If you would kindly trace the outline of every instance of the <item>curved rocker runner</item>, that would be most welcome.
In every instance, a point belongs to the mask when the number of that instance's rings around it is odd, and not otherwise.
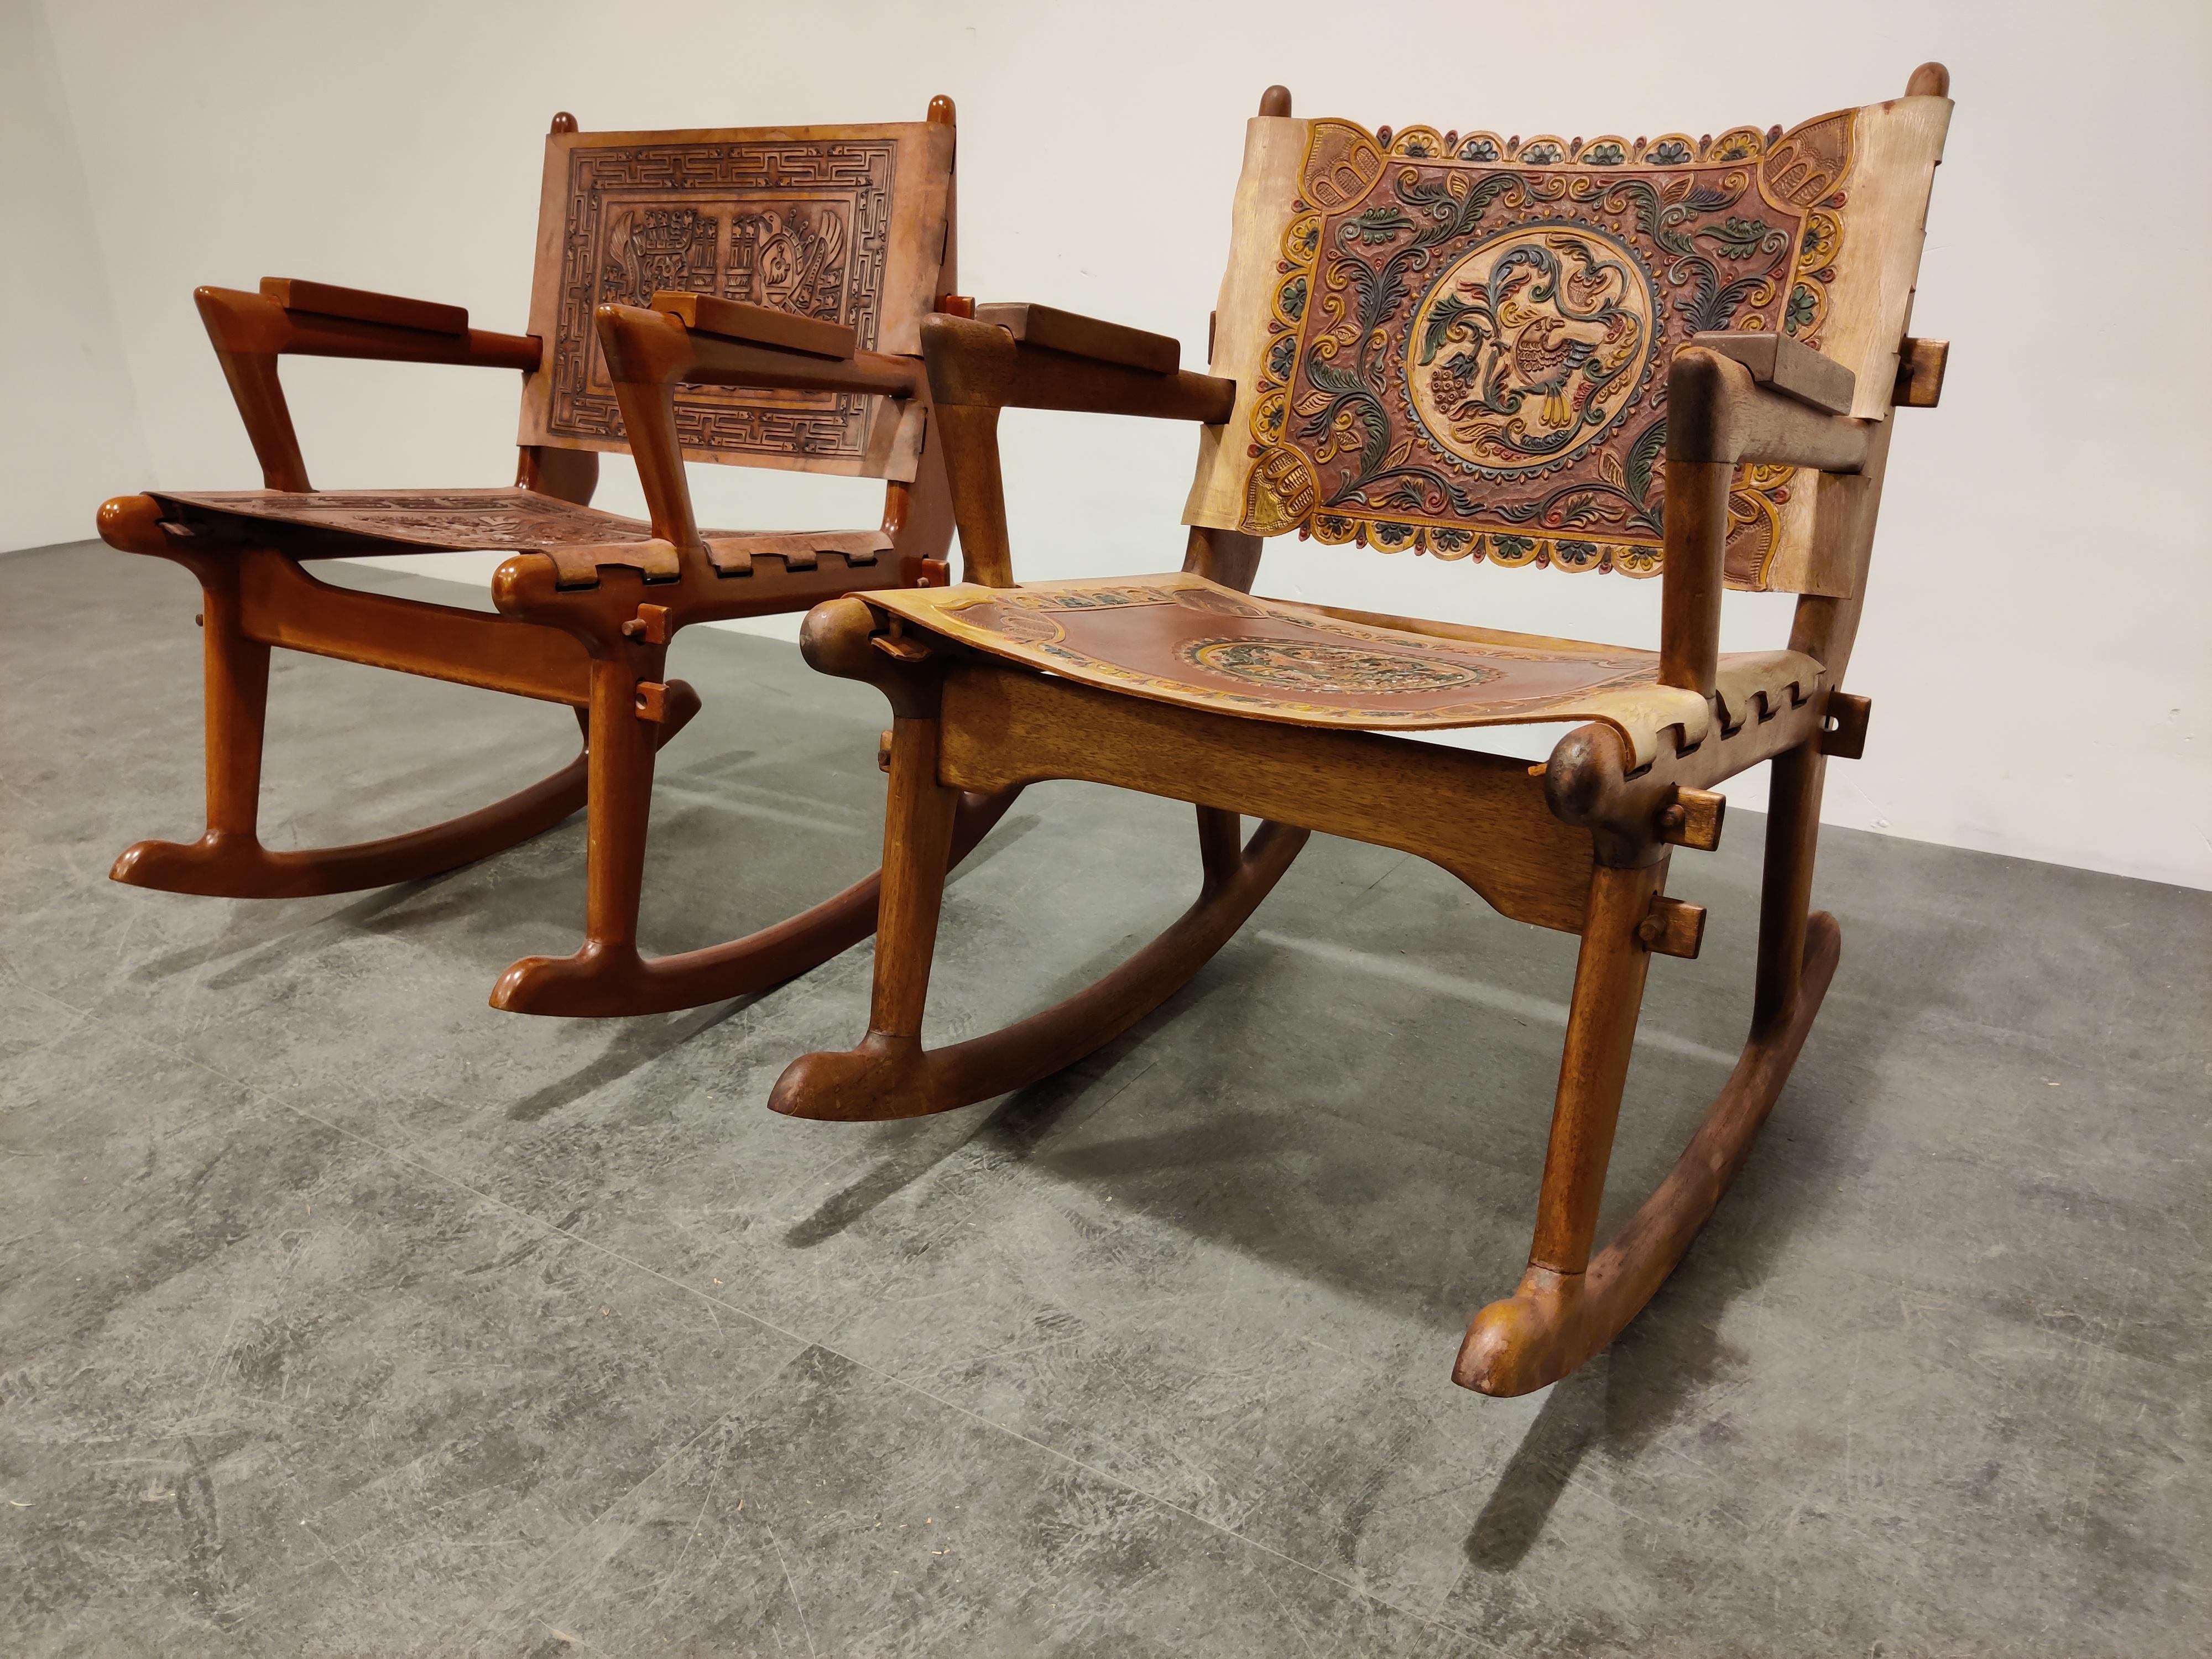
[[[298,280],[266,278],[257,294],[203,288],[196,299],[264,474],[262,490],[118,496],[100,510],[100,532],[112,547],[181,562],[203,585],[207,720],[208,828],[194,842],[138,842],[116,861],[115,880],[194,894],[246,897],[325,894],[419,878],[462,866],[538,834],[582,807],[588,812],[586,941],[572,957],[519,961],[497,981],[493,1005],[518,1012],[611,1016],[670,1011],[765,989],[850,946],[875,926],[876,876],[750,937],[657,960],[637,951],[637,915],[654,756],[700,709],[693,690],[664,673],[668,641],[686,624],[800,610],[845,592],[945,581],[951,520],[940,447],[931,433],[917,326],[932,308],[953,309],[953,106],[940,97],[922,122],[774,133],[780,154],[811,145],[837,156],[854,188],[844,204],[750,165],[760,132],[584,133],[563,113],[547,138],[539,263],[527,336],[472,330],[463,309]],[[576,761],[507,799],[436,826],[355,846],[276,852],[259,845],[257,823],[270,648],[283,647],[571,706],[586,735]],[[504,367],[524,374],[520,473],[513,489],[325,492],[312,489],[276,373],[284,354]],[[688,459],[883,477],[887,495],[879,529],[821,533],[702,533],[683,471]],[[479,548],[508,552],[493,582],[497,616],[333,587],[307,573],[315,558]],[[601,450],[632,453],[651,509],[649,524],[591,508]],[[642,290],[642,244],[688,262],[731,262],[712,295]],[[672,210],[639,209],[637,195],[679,181],[635,164],[641,150],[683,143],[695,170]],[[1006,793],[960,803],[951,855],[964,856],[1012,799]],[[885,238],[874,257],[855,264],[854,215]],[[709,216],[701,215],[700,181],[723,175]],[[715,240],[726,219],[751,252]]]
[[[1288,93],[1271,88],[1249,129],[1231,266],[1216,315],[1210,376],[1179,371],[1176,342],[1030,305],[932,317],[921,334],[967,568],[962,585],[841,597],[810,615],[802,643],[815,667],[878,685],[892,702],[891,782],[871,1029],[856,1048],[793,1061],[770,1103],[792,1115],[853,1121],[939,1112],[1022,1086],[1097,1048],[1170,994],[1236,931],[1315,830],[1430,858],[1505,915],[1581,939],[1529,1264],[1516,1291],[1474,1314],[1452,1376],[1493,1395],[1540,1389],[1604,1349],[1666,1280],[1740,1169],[1804,1045],[1840,955],[1836,921],[1809,907],[1826,760],[1862,751],[1869,705],[1839,690],[1858,623],[1894,409],[1936,403],[1947,348],[1906,335],[1927,200],[1950,114],[1946,71],[1925,64],[1899,100],[1782,129],[1574,143],[1291,119]],[[922,1045],[922,1015],[958,792],[994,797],[1044,778],[1085,779],[1194,803],[1206,876],[1196,904],[1158,939],[1089,989],[1006,1030],[939,1050]],[[1594,1235],[1651,958],[1698,955],[1705,913],[1664,893],[1673,849],[1717,847],[1726,805],[1713,786],[1762,761],[1772,769],[1753,1018],[1741,1060],[1674,1170],[1609,1245]],[[1183,570],[1166,575],[1015,585],[995,434],[1006,406],[1193,419],[1205,427]],[[1262,538],[1295,529],[1330,543],[1661,577],[1662,639],[1656,653],[1255,597]],[[1729,586],[1799,593],[1787,649],[1722,654],[1721,598]],[[1543,766],[1409,740],[1397,732],[1573,722]],[[1239,814],[1263,821],[1240,848]]]

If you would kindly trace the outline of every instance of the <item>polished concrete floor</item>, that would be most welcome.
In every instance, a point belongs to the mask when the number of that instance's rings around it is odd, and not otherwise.
[[[786,1060],[861,1030],[871,958],[866,945],[758,1000],[660,1018],[572,1024],[495,1014],[485,993],[510,958],[571,945],[581,913],[581,823],[445,878],[330,900],[236,903],[124,889],[104,872],[130,840],[196,833],[201,792],[195,590],[184,573],[90,547],[0,558],[0,1653],[27,1654],[2176,1655],[2203,1653],[2212,1626],[2206,1413],[2212,1255],[2212,896],[1844,832],[1826,841],[1818,899],[1843,920],[1844,965],[1792,1083],[1741,1181],[1679,1274],[1611,1352],[1542,1395],[1496,1402],[1453,1389],[1447,1370],[1471,1309],[1512,1285],[1526,1248],[1574,941],[1501,921],[1437,872],[1396,854],[1318,837],[1240,938],[1155,1018],[1076,1071],[1003,1101],[897,1126],[797,1123],[761,1106]],[[645,927],[665,949],[703,944],[781,916],[872,866],[881,810],[874,694],[811,677],[786,645],[695,632],[677,650],[708,711],[668,751],[657,796]],[[941,945],[933,1030],[972,1034],[1085,981],[1181,908],[1197,867],[1188,808],[1066,784],[1032,791],[956,880]],[[574,731],[562,710],[280,653],[272,696],[264,837],[292,847],[387,833],[489,799],[567,758]],[[1717,855],[1677,854],[1674,890],[1712,907],[1705,957],[1655,964],[1607,1206],[1617,1219],[1669,1163],[1743,1036],[1759,829],[1746,814]],[[453,586],[361,570],[356,582],[453,599]]]

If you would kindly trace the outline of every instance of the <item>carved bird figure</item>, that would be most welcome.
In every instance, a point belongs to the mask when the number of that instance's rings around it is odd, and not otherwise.
[[[1547,428],[1556,429],[1569,424],[1571,416],[1565,391],[1567,382],[1593,354],[1594,343],[1570,334],[1559,337],[1566,325],[1561,318],[1540,315],[1524,326],[1515,337],[1511,356],[1515,370],[1526,390],[1543,395],[1544,400],[1539,420]]]

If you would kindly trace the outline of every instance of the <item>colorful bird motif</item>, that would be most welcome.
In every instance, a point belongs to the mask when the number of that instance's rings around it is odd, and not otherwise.
[[[1515,337],[1510,352],[1514,372],[1526,390],[1544,398],[1538,419],[1545,428],[1554,430],[1567,426],[1573,418],[1565,393],[1566,385],[1594,353],[1597,343],[1569,331],[1566,321],[1558,316],[1540,314],[1532,319]]]

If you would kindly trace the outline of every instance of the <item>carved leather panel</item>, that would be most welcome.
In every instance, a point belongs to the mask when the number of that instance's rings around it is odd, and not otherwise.
[[[1715,711],[1698,693],[1657,685],[1656,653],[1491,630],[1465,630],[1480,637],[1448,637],[1355,621],[1314,608],[1255,598],[1187,573],[1118,580],[1049,583],[1006,590],[969,586],[872,592],[868,602],[965,645],[1073,679],[1160,701],[1301,725],[1413,730],[1584,719],[1605,719],[1623,730],[1641,763],[1652,758],[1665,728],[1680,726],[1692,744],[1709,730]],[[1732,724],[1743,719],[1756,696],[1771,710],[1802,703],[1816,686],[1819,665],[1803,655],[1776,651],[1725,658],[1721,715]]]
[[[525,440],[617,448],[624,441],[621,416],[592,319],[600,303],[647,304],[656,290],[682,290],[764,306],[854,329],[860,349],[916,350],[918,319],[927,308],[942,249],[951,130],[913,125],[721,132],[556,135],[549,143],[533,328],[551,340],[547,369],[526,401]],[[682,446],[700,459],[754,461],[853,472],[883,472],[891,434],[881,427],[884,400],[857,393],[779,392],[702,386],[684,387],[675,403]]]
[[[1648,576],[1661,567],[1666,368],[1674,349],[1699,331],[1776,330],[1817,347],[1845,200],[1834,188],[1850,166],[1853,114],[1848,111],[1791,132],[1739,128],[1714,139],[1509,140],[1419,129],[1374,135],[1346,122],[1316,121],[1281,256],[1258,399],[1248,423],[1255,455],[1241,528],[1265,535],[1302,527],[1323,541]],[[1734,496],[1729,574],[1755,583],[1791,484],[1787,469],[1758,469]]]
[[[1204,431],[1185,523],[1521,565],[1656,574],[1662,556],[1666,374],[1675,350],[1698,331],[1770,331],[1819,349],[1854,376],[1853,418],[1886,417],[1951,106],[1942,96],[1909,96],[1781,129],[1735,129],[1715,137],[1516,139],[1423,128],[1371,132],[1347,121],[1260,117],[1249,123],[1230,264],[1220,289],[1211,368],[1240,388],[1231,422]],[[1818,473],[1751,467],[1738,475],[1725,573],[1730,586],[1848,594],[1858,579],[1848,506]]]

